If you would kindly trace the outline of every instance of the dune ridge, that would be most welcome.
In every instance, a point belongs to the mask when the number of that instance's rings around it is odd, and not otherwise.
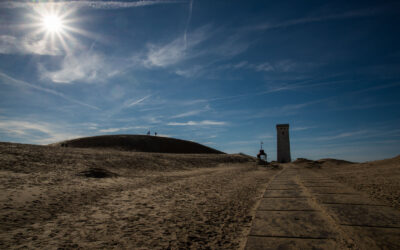
[[[173,138],[159,136],[141,135],[99,135],[101,136],[84,137],[60,142],[49,145],[52,146],[74,147],[79,148],[100,148],[122,150],[129,151],[144,152],[167,153],[203,154],[224,154],[223,152],[195,142]]]

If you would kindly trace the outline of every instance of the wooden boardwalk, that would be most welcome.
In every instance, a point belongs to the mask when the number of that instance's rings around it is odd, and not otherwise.
[[[315,170],[299,168],[292,165],[288,165],[270,181],[259,205],[246,244],[246,249],[386,249],[400,249],[400,211],[382,204],[341,183],[335,181]]]

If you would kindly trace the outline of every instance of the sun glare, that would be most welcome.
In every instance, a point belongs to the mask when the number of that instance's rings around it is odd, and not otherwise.
[[[39,39],[44,42],[42,44],[48,49],[58,53],[61,51],[68,51],[77,44],[77,40],[74,34],[77,34],[85,36],[89,36],[89,33],[77,27],[76,26],[81,19],[76,15],[77,9],[65,4],[62,2],[51,2],[47,3],[40,1],[31,5],[33,11],[26,15],[33,21],[25,26],[27,28],[32,28],[29,35],[35,39]]]
[[[61,32],[63,28],[63,24],[62,20],[59,16],[53,15],[47,15],[49,16],[44,16],[42,22],[43,25],[46,30],[46,31],[51,32],[57,32],[57,33]]]

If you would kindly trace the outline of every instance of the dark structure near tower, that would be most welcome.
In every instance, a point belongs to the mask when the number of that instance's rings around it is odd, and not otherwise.
[[[289,133],[289,124],[278,124],[276,125],[277,133],[277,162],[282,163],[291,162],[290,146]]]

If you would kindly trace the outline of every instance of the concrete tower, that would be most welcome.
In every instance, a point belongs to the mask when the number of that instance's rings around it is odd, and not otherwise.
[[[290,146],[289,133],[289,124],[278,124],[276,125],[277,131],[277,162],[283,163],[290,162],[291,162]]]

